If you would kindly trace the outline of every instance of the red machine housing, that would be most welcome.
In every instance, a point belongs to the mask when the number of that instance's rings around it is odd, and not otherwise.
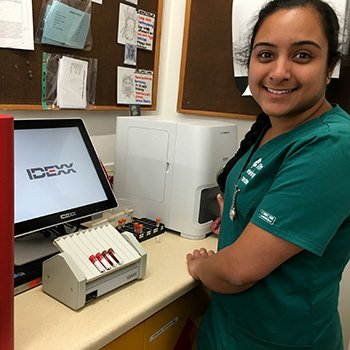
[[[0,289],[0,350],[10,350],[14,348],[14,258],[13,254],[14,246],[14,138],[13,117],[6,115],[0,115],[0,274],[1,278]]]

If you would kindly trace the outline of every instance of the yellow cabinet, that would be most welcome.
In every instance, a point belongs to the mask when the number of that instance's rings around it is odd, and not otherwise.
[[[210,298],[208,292],[201,286],[199,286],[164,308],[140,324],[118,338],[103,348],[103,350],[119,350],[123,349],[144,350],[190,350],[193,348],[199,322],[208,304]]]
[[[144,322],[136,326],[113,341],[100,350],[128,350],[126,349],[135,350],[142,350],[144,347],[144,332]]]

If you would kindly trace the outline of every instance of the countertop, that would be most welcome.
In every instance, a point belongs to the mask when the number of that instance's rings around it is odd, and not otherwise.
[[[41,286],[35,288],[15,296],[14,307],[14,315],[15,349],[51,350],[58,349],[97,349],[109,343],[118,337],[194,288],[199,283],[191,278],[187,271],[185,255],[193,249],[203,247],[216,250],[217,238],[213,236],[200,240],[191,240],[180,237],[178,233],[167,232],[141,243],[147,252],[147,260],[146,275],[144,279],[134,281],[106,294],[87,304],[78,311],[74,311],[44,293]]]

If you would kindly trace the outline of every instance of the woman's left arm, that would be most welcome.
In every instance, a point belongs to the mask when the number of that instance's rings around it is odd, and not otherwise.
[[[239,238],[232,244],[226,247],[215,254],[213,251],[207,251],[203,248],[194,251],[187,255],[187,265],[190,275],[195,279],[199,280],[211,290],[219,293],[230,294],[239,293],[248,289],[253,286],[256,282],[264,278],[285,261],[302,251],[303,248],[278,237],[266,231],[251,223],[249,223]]]

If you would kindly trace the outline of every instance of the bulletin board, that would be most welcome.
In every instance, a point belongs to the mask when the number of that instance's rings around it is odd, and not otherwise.
[[[41,98],[42,90],[42,52],[59,53],[84,57],[97,58],[98,62],[96,89],[96,101],[94,106],[87,108],[94,110],[126,110],[129,106],[117,104],[117,66],[124,66],[124,45],[118,44],[117,39],[119,12],[119,3],[130,5],[130,3],[117,0],[103,0],[103,4],[92,3],[91,10],[91,26],[93,44],[91,52],[48,45],[34,44],[34,51],[0,48],[0,109],[9,110],[43,110]],[[156,110],[160,42],[160,32],[161,34],[163,0],[139,0],[136,8],[155,13],[155,25],[153,51],[137,49],[137,65],[127,67],[149,70],[153,71],[152,100],[152,105],[141,107],[145,110]],[[35,33],[39,18],[42,0],[33,0],[33,24]]]
[[[235,84],[232,57],[232,0],[213,1],[209,0],[187,0],[180,77],[177,111],[181,113],[200,115],[247,119],[252,120],[261,110],[252,97],[242,97]],[[330,102],[339,104],[350,113],[350,67],[349,62],[344,62],[341,69],[340,79],[332,79],[328,91],[327,96]]]

